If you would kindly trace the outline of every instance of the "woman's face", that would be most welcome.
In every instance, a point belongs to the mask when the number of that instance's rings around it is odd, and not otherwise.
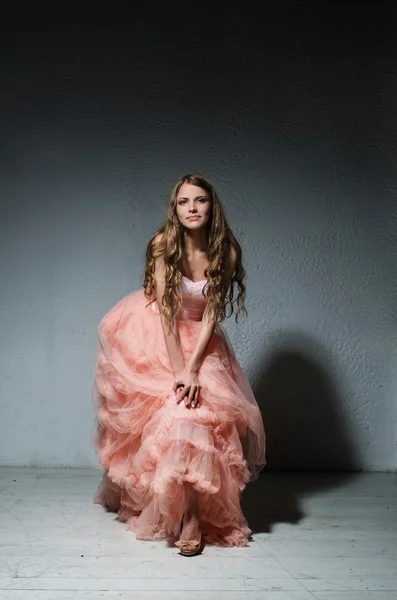
[[[208,192],[202,188],[185,182],[180,188],[176,198],[176,212],[179,220],[184,227],[191,230],[200,229],[206,226],[210,218],[211,212],[211,203]]]

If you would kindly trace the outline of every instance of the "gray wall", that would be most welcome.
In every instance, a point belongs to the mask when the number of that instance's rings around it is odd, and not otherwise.
[[[372,14],[371,5],[362,5],[360,15],[350,14],[359,5],[334,6],[326,12],[290,10],[287,18],[268,13],[265,20],[231,12],[186,18],[142,13],[129,28],[52,27],[35,33],[3,33],[1,112],[1,386],[0,465],[85,467],[98,464],[91,446],[94,423],[91,395],[97,322],[116,301],[142,284],[144,245],[161,220],[172,184],[185,172],[201,172],[215,181],[232,227],[242,244],[248,276],[248,319],[239,325],[228,321],[227,328],[243,368],[247,371],[262,409],[267,431],[269,469],[337,469],[392,470],[396,468],[396,210],[395,195],[396,83],[390,14]]]

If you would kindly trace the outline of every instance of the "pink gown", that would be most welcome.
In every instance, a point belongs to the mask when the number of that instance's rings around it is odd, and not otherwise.
[[[265,464],[265,435],[261,414],[247,379],[236,359],[223,327],[217,325],[206,351],[199,372],[201,391],[199,408],[187,409],[183,403],[177,404],[172,389],[174,378],[164,339],[157,302],[149,304],[142,290],[137,290],[119,301],[103,318],[98,326],[99,344],[94,376],[93,400],[97,418],[95,447],[104,475],[93,500],[118,513],[119,518],[140,539],[146,540],[178,538],[186,504],[184,483],[188,482],[197,490],[200,525],[205,543],[226,546],[245,546],[251,533],[240,506],[240,496],[247,482],[255,480]],[[180,287],[183,307],[177,321],[182,348],[186,361],[194,348],[206,302],[202,291],[206,281],[194,282],[184,276]]]

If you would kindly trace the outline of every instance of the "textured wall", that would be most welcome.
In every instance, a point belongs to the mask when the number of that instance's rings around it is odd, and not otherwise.
[[[242,245],[248,277],[248,321],[226,324],[240,361],[250,377],[263,412],[268,438],[268,467],[288,469],[396,469],[396,211],[395,196],[396,74],[387,14],[373,14],[363,5],[359,27],[355,15],[338,15],[334,6],[331,14],[291,12],[289,21],[268,13],[265,21],[231,12],[166,22],[163,14],[142,15],[127,29],[52,29],[35,34],[9,33],[3,35],[1,131],[1,390],[0,465],[96,466],[91,444],[94,418],[91,402],[92,372],[96,348],[96,327],[101,317],[117,300],[142,284],[144,244],[160,222],[171,186],[185,172],[202,172],[215,181],[231,224]]]

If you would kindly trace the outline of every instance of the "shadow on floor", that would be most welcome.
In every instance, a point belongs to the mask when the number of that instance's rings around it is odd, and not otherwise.
[[[307,516],[302,507],[304,498],[308,496],[334,489],[359,475],[355,473],[343,472],[332,473],[306,472],[263,472],[257,481],[247,486],[243,493],[241,504],[243,512],[253,533],[271,533],[274,526],[279,523],[297,524]]]
[[[258,370],[261,374],[253,389],[262,413],[266,432],[267,464],[258,481],[248,485],[242,496],[242,507],[251,528],[255,532],[270,532],[277,522],[298,523],[305,515],[301,506],[303,497],[334,488],[344,483],[362,469],[353,440],[353,435],[347,424],[347,399],[340,396],[339,387],[328,374],[331,359],[319,345],[309,338],[300,334],[287,334],[275,342],[277,350],[272,352]]]

